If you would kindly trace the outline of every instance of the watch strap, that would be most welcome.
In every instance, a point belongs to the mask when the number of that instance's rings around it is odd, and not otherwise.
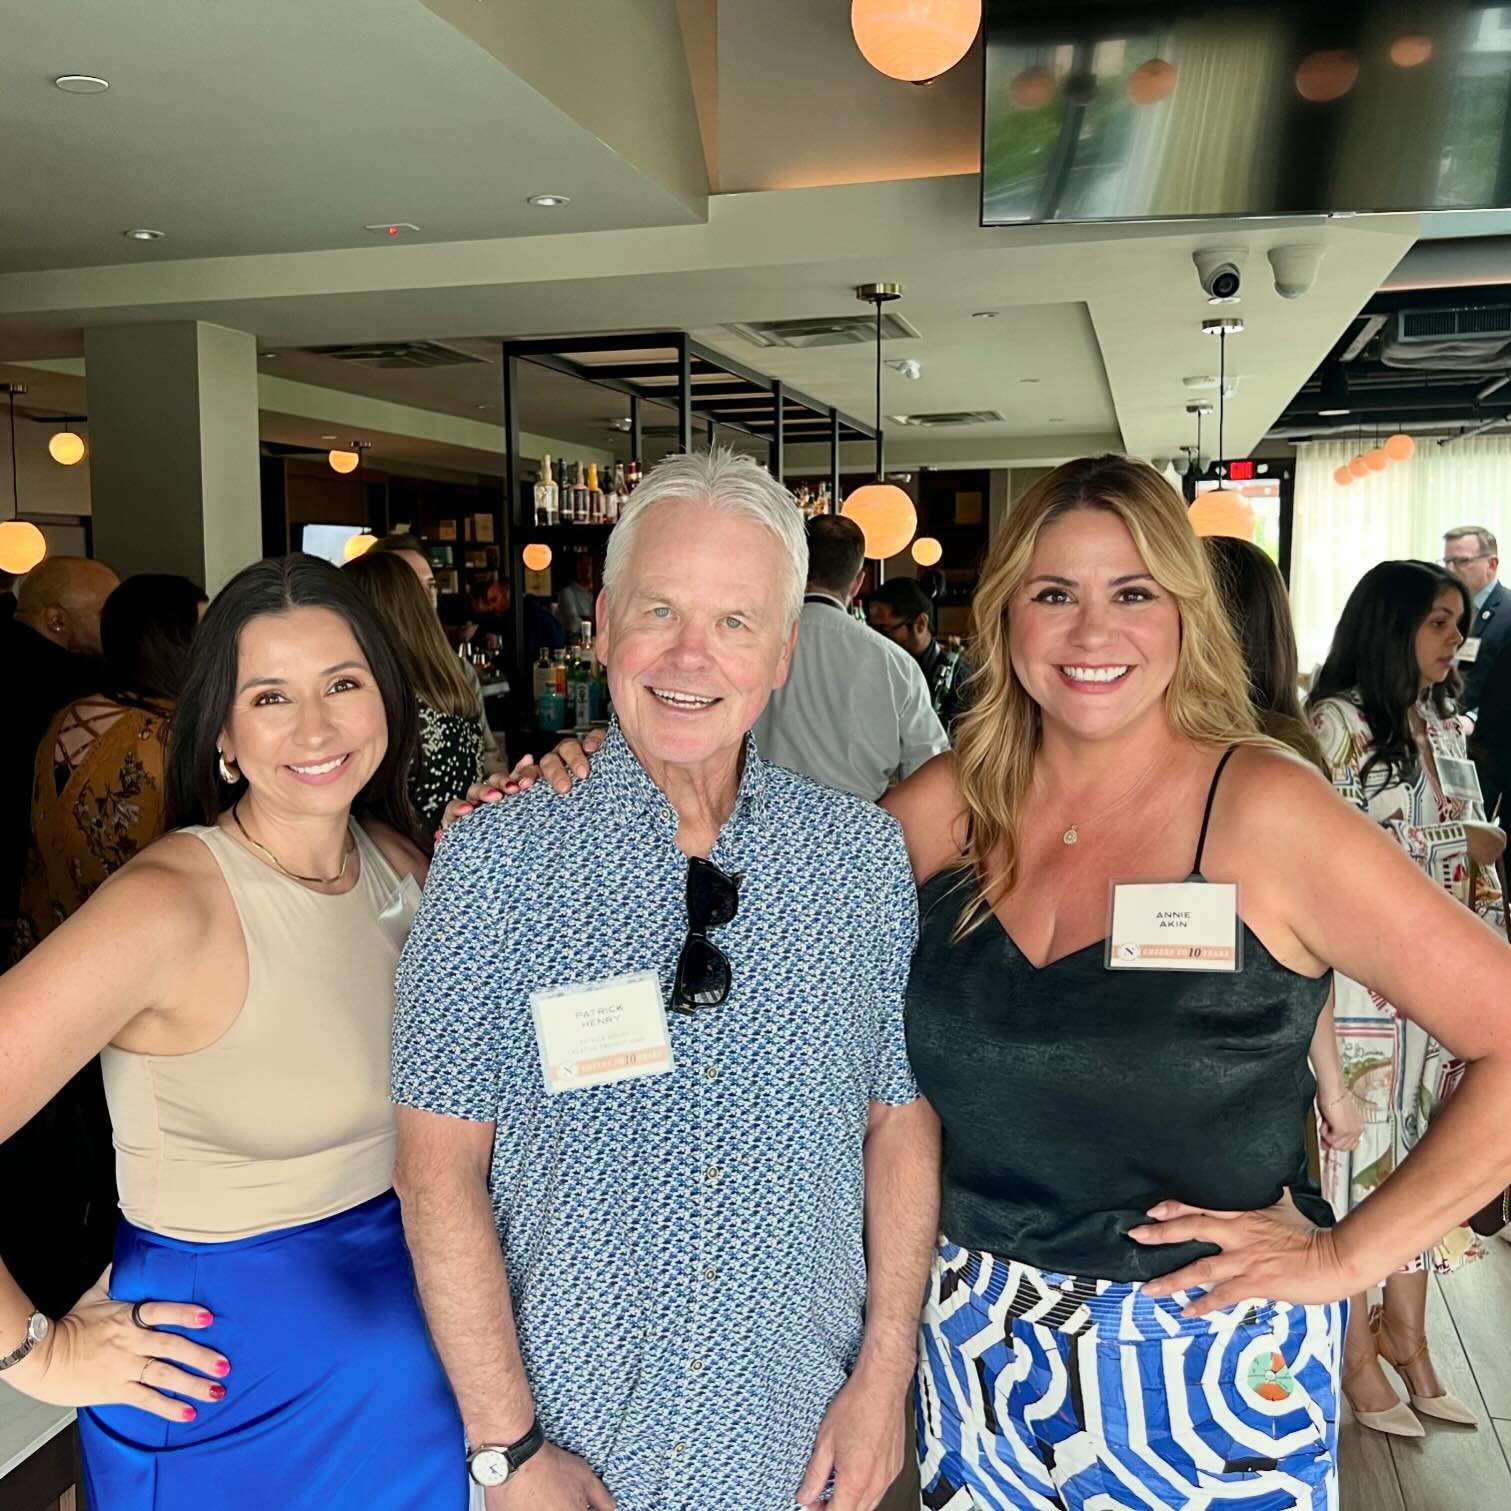
[[[515,1443],[503,1449],[513,1471],[517,1471],[545,1445],[545,1436],[537,1418],[526,1434]]]
[[[22,1343],[15,1349],[0,1358],[0,1373],[25,1359],[33,1350],[44,1334],[44,1330],[39,1330],[35,1323],[42,1314],[34,1311],[28,1319],[26,1333]]]

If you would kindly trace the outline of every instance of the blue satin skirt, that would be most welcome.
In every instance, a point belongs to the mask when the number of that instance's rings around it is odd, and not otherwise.
[[[211,1327],[183,1334],[224,1353],[231,1363],[223,1401],[195,1401],[197,1420],[178,1424],[123,1405],[81,1410],[79,1420],[88,1498],[93,1511],[272,1511],[465,1511],[469,1498],[462,1426],[456,1404],[423,1325],[396,1197],[390,1192],[328,1219],[225,1243],[195,1243],[157,1235],[121,1221],[115,1246],[110,1294],[121,1301],[160,1299],[201,1304],[214,1315]]]

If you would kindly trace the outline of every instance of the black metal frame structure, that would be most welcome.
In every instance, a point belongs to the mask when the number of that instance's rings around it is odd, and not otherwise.
[[[712,444],[721,429],[731,429],[768,445],[768,469],[781,480],[788,442],[826,442],[830,445],[831,509],[839,508],[841,443],[878,440],[876,428],[704,345],[681,331],[653,331],[640,333],[513,340],[502,345],[502,394],[505,435],[505,501],[498,534],[510,569],[514,663],[523,682],[529,676],[525,643],[523,542],[526,536],[542,540],[582,538],[584,526],[537,527],[526,517],[520,475],[518,398],[522,363],[534,364],[619,393],[628,400],[631,457],[643,458],[642,405],[652,403],[672,409],[677,414],[678,450],[693,447],[695,422],[703,421]],[[520,708],[528,703],[527,684],[516,699]]]

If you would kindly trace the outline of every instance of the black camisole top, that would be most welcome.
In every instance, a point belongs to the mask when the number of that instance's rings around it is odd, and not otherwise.
[[[1150,1279],[1216,1251],[1205,1243],[1144,1247],[1125,1237],[1161,1199],[1228,1211],[1269,1207],[1290,1187],[1298,1207],[1316,1224],[1330,1227],[1334,1217],[1307,1171],[1304,1131],[1316,1090],[1307,1053],[1332,977],[1308,978],[1281,966],[1244,924],[1241,969],[1237,974],[1107,970],[1104,940],[1036,969],[992,915],[961,941],[950,938],[972,887],[956,868],[929,879],[920,892],[920,935],[907,990],[907,1043],[918,1084],[942,1120],[944,1139],[942,1230],[954,1243],[1060,1273],[1124,1282]],[[1209,792],[1191,879],[1202,880],[1200,870],[1216,788],[1231,751],[1220,762]]]

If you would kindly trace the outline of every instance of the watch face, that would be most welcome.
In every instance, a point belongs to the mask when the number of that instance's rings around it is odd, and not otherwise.
[[[503,1485],[511,1474],[511,1464],[505,1452],[499,1449],[485,1448],[477,1451],[469,1457],[468,1464],[470,1475],[475,1482],[485,1487]]]
[[[33,1315],[28,1324],[28,1336],[31,1342],[35,1343],[43,1341],[47,1336],[50,1329],[50,1320],[43,1314],[39,1312]]]

